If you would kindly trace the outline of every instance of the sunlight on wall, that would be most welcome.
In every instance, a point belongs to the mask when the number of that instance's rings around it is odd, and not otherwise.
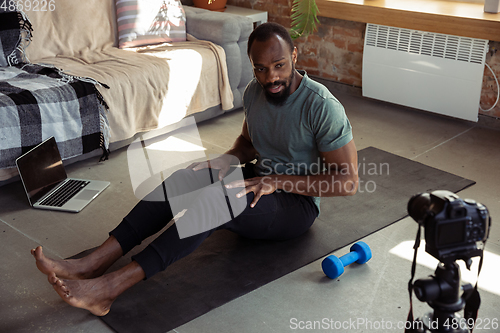
[[[412,1],[398,0],[385,0],[384,3],[386,7],[394,8],[404,10],[409,10],[418,12],[422,11],[422,6],[425,6],[425,12],[442,12],[447,13],[453,15],[469,17],[470,13],[470,8],[466,6],[467,7],[454,6],[450,6],[450,2],[456,2],[475,3],[484,4],[484,0],[457,0],[435,1],[418,1],[410,0]],[[360,4],[363,1],[359,0]]]
[[[500,271],[500,256],[491,252],[485,250],[483,265],[479,278],[478,288],[499,295],[500,295],[500,285],[498,282],[498,278]],[[461,260],[457,261],[461,271],[462,281],[470,283],[474,285],[477,279],[477,271],[480,257],[475,257],[470,271],[466,268],[465,263]],[[389,251],[390,253],[413,262],[413,257],[414,251],[413,247],[414,241],[404,241]],[[417,256],[417,262],[418,264],[429,268],[435,270],[439,262],[433,257],[425,251],[425,241],[421,241]],[[417,268],[416,278],[422,278],[426,276],[420,276]]]

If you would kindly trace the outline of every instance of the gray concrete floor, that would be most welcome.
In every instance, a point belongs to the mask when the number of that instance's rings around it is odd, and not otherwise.
[[[418,225],[409,217],[365,238],[373,252],[373,259],[365,265],[352,266],[337,280],[326,279],[321,270],[321,260],[312,263],[171,331],[179,333],[200,332],[285,332],[302,331],[325,332],[403,332],[397,328],[406,318],[409,307],[407,285],[410,275],[412,248]],[[35,210],[29,208],[20,181],[0,187],[0,332],[113,332],[102,321],[85,311],[67,306],[55,293],[43,274],[38,271],[29,250],[38,245],[43,245],[46,254],[56,258],[64,258],[98,245],[107,238],[107,234],[132,207],[137,200],[133,196],[126,161],[126,149],[113,152],[110,161],[99,164],[94,159],[79,162],[68,167],[69,176],[109,180],[113,183],[102,195],[81,213],[73,214]],[[364,98],[342,86],[331,84],[332,90],[345,107],[354,129],[354,137],[358,149],[373,146],[476,181],[475,185],[459,193],[462,198],[472,198],[486,205],[493,219],[493,226],[487,246],[484,265],[479,284],[482,301],[478,322],[484,332],[500,332],[500,285],[498,278],[500,271],[500,230],[496,226],[496,217],[500,217],[500,180],[498,169],[500,162],[500,132],[469,123]],[[243,111],[236,111],[198,125],[205,149],[210,153],[222,153],[229,147],[240,131],[243,118]],[[416,277],[425,277],[433,273],[438,262],[422,251],[419,255]],[[414,298],[415,316],[420,316],[431,309]],[[462,270],[464,280],[475,282],[475,275]],[[303,326],[318,321],[324,325],[313,330]],[[340,256],[348,252],[348,246],[333,253]]]

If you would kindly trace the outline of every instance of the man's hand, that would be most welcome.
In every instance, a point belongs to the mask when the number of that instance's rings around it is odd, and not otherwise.
[[[276,191],[277,187],[275,182],[272,177],[268,176],[263,177],[259,177],[251,178],[244,180],[240,180],[234,181],[226,185],[226,188],[233,188],[244,187],[244,189],[235,195],[239,198],[251,192],[255,193],[254,194],[254,198],[250,205],[251,208],[255,207],[256,204],[263,195],[267,195],[272,193]]]
[[[238,137],[233,145],[234,146],[222,155],[214,159],[203,162],[197,162],[193,163],[186,168],[196,171],[206,168],[217,169],[219,170],[219,181],[223,180],[232,165],[237,165],[249,162],[256,158],[257,152],[253,146],[249,136],[246,120],[243,120],[242,132]]]
[[[230,155],[224,154],[214,159],[202,162],[196,162],[191,164],[185,169],[191,169],[196,171],[207,168],[215,169],[219,170],[219,176],[218,174],[219,181],[222,181],[225,176],[230,168],[232,164],[240,164],[235,157]]]

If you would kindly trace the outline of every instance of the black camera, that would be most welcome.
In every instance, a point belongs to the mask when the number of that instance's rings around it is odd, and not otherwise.
[[[488,237],[491,221],[487,208],[481,204],[469,199],[460,199],[455,193],[440,190],[429,193],[424,193],[413,196],[408,203],[408,211],[411,217],[424,226],[425,231],[426,251],[441,262],[450,263],[462,258],[466,263],[473,257],[480,256],[483,250],[484,244]]]
[[[455,194],[449,191],[434,191],[430,193],[423,193],[413,196],[408,203],[408,213],[420,225],[414,247],[415,252],[412,267],[412,274],[409,285],[410,300],[412,289],[419,300],[426,302],[435,310],[416,321],[418,328],[404,332],[425,332],[468,333],[474,325],[467,325],[451,329],[457,323],[464,323],[463,318],[469,324],[476,320],[480,302],[480,297],[476,287],[468,284],[462,286],[460,269],[455,260],[462,259],[470,271],[473,256],[480,257],[478,276],[481,269],[484,249],[491,225],[491,220],[487,208],[481,204],[469,199],[462,200]],[[420,235],[421,225],[425,229],[426,251],[440,261],[433,276],[413,282],[416,264],[417,252],[420,241]],[[412,307],[407,320],[413,320]],[[464,308],[464,317],[456,314]]]

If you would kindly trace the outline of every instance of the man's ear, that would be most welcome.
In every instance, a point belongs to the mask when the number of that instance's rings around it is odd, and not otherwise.
[[[297,47],[294,46],[292,54],[292,61],[295,65],[297,61],[298,52]]]

